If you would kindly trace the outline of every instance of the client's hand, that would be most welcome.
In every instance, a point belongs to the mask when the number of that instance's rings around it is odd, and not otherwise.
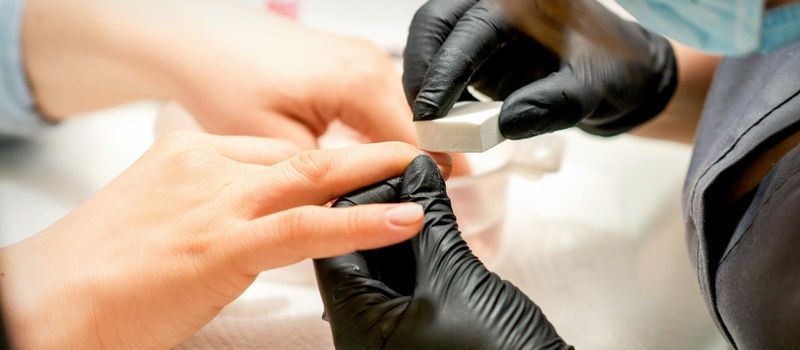
[[[141,98],[165,98],[180,101],[207,131],[218,134],[253,135],[288,139],[305,149],[314,148],[318,136],[324,132],[330,122],[338,119],[357,130],[371,141],[399,141],[415,144],[416,140],[400,77],[390,57],[380,48],[363,40],[315,30],[270,14],[262,8],[246,7],[231,1],[207,0],[27,0],[24,22],[25,63],[36,95],[37,106],[56,121],[78,112]]]
[[[0,251],[3,308],[13,337],[19,348],[132,349],[170,348],[199,329],[251,284],[259,272],[311,257],[318,258],[384,246],[407,239],[420,230],[424,213],[417,204],[383,204],[345,208],[327,208],[323,205],[348,191],[399,175],[420,151],[403,143],[386,143],[301,153],[287,141],[247,137],[228,137],[184,132],[163,137],[128,170],[71,214],[32,238]]]
[[[410,241],[382,249],[362,251],[337,257],[315,260],[316,273],[327,316],[331,326],[336,347],[340,349],[560,349],[571,348],[558,335],[539,308],[517,288],[486,269],[461,238],[445,189],[445,184],[434,163],[428,157],[418,156],[401,177],[350,194],[336,202],[335,207],[357,207],[362,204],[398,201],[417,203],[425,209],[425,223],[421,233]],[[376,235],[392,234],[377,230]]]

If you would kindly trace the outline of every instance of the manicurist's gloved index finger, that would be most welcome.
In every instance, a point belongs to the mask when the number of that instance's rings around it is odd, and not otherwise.
[[[475,73],[487,59],[493,55],[505,40],[504,36],[510,31],[510,24],[503,11],[496,2],[484,0],[471,7],[459,20],[432,60],[424,77],[412,108],[415,120],[429,120],[443,117],[459,99],[465,91]]]
[[[463,14],[480,0],[430,0],[417,11],[411,23],[404,53],[403,84],[409,105],[413,105],[422,84],[431,62]]]

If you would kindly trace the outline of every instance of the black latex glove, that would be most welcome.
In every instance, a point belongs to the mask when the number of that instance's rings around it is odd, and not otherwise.
[[[335,203],[336,207],[382,202],[414,202],[423,206],[425,213],[424,229],[414,239],[388,248],[359,252],[333,258],[314,260],[318,284],[337,349],[560,349],[571,348],[561,339],[538,307],[522,292],[487,269],[472,253],[461,237],[445,189],[445,184],[435,163],[428,156],[418,156],[401,177],[347,195]]]
[[[635,52],[639,60],[630,60],[594,45],[574,34],[567,34],[561,58],[519,30],[507,17],[496,0],[431,0],[417,11],[411,26],[404,58],[404,86],[416,120],[436,119],[445,115],[455,102],[468,96],[465,90],[469,84],[492,99],[505,101],[499,119],[499,130],[508,139],[520,139],[575,126],[594,134],[609,136],[624,132],[652,118],[662,111],[674,93],[677,77],[674,55],[668,40],[642,29],[638,24],[611,17],[619,40]]]

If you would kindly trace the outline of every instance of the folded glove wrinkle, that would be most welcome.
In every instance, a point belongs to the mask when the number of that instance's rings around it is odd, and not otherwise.
[[[397,201],[397,195],[402,180],[399,176],[391,179],[369,186],[362,188],[350,193],[347,195],[338,199],[333,205],[333,207],[347,207],[361,204],[376,203],[388,203]]]
[[[419,92],[421,82],[431,62],[432,58],[438,51],[463,14],[478,2],[478,0],[438,0],[426,3],[415,15],[409,29],[409,35],[407,41],[406,51],[426,53],[404,58],[403,84],[408,103],[412,105]]]

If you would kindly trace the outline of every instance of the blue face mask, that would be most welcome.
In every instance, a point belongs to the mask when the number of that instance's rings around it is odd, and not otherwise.
[[[616,0],[619,4],[635,17],[642,25],[659,33],[687,45],[706,51],[726,55],[742,55],[757,52],[766,53],[800,40],[800,4],[793,4],[765,10],[763,0]]]

